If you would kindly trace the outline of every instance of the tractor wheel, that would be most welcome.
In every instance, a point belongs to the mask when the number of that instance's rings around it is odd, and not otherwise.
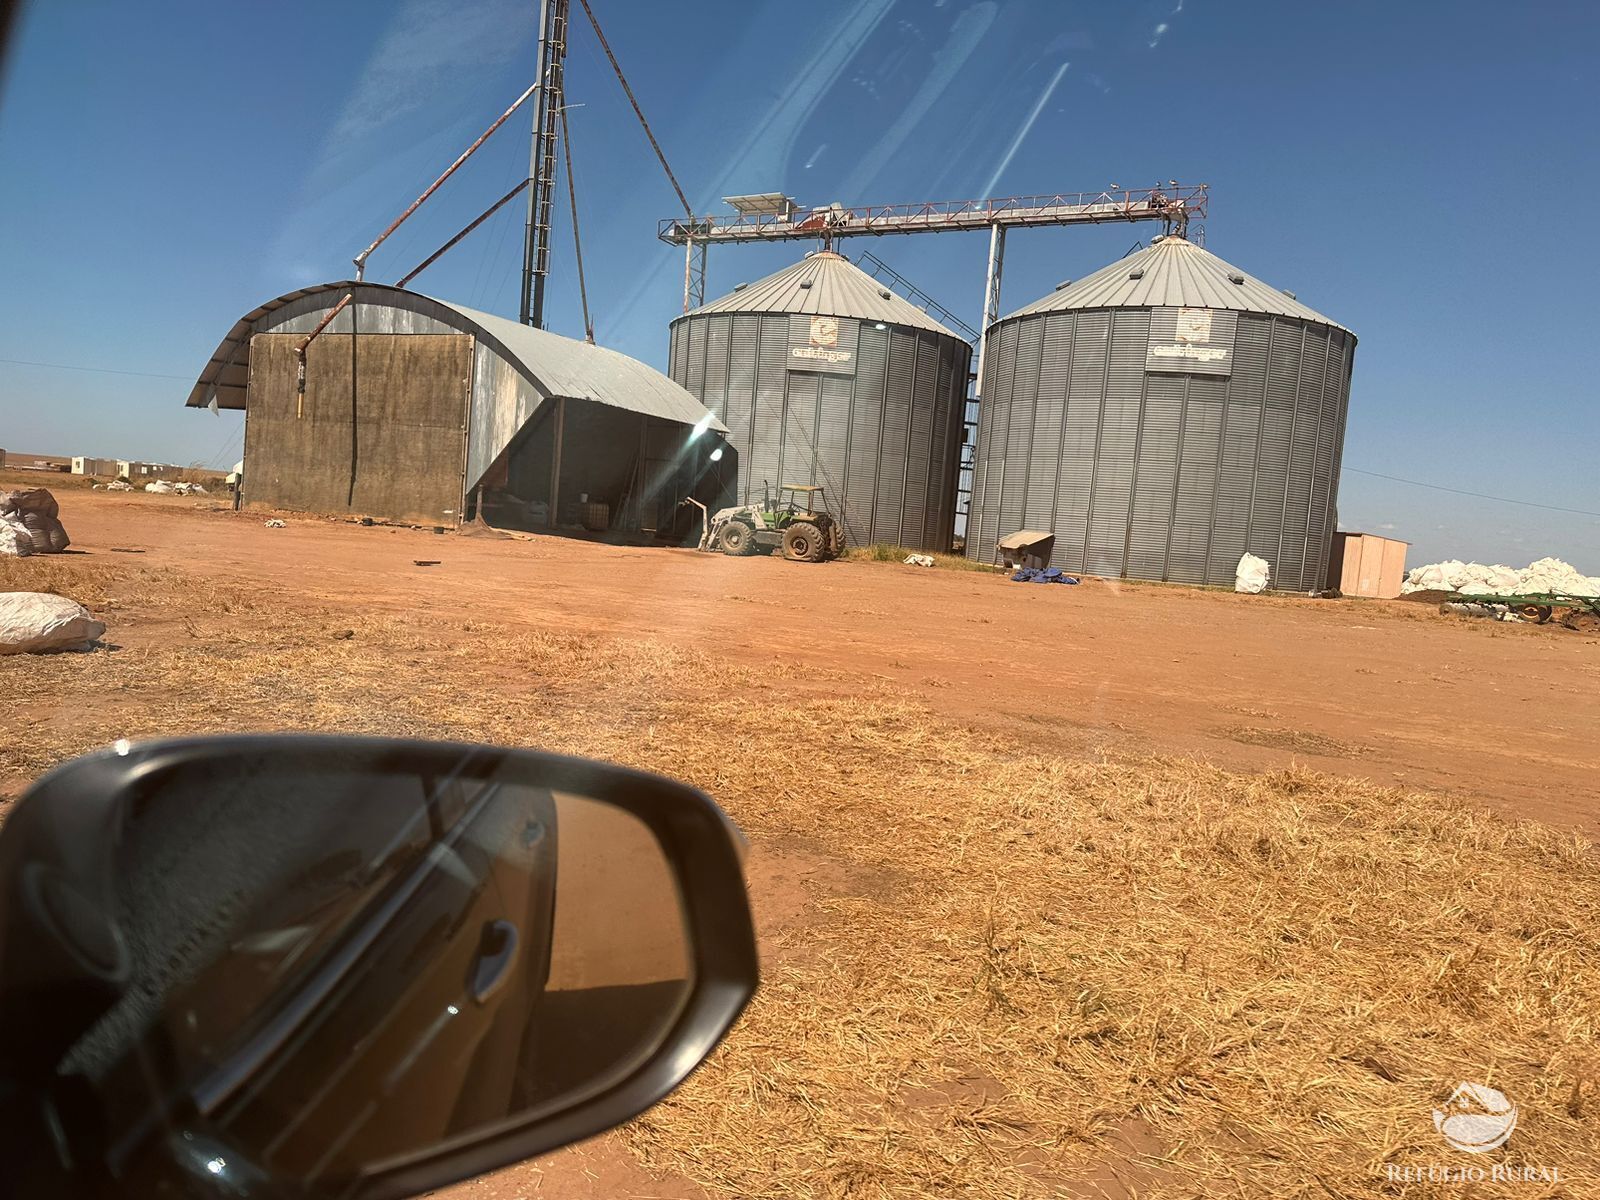
[[[796,522],[785,530],[782,544],[784,557],[792,561],[816,562],[821,560],[826,550],[826,540],[821,530],[815,525],[809,522]]]
[[[845,538],[842,526],[835,523],[830,525],[827,534],[827,538],[829,550],[828,558],[837,558],[842,557],[845,549]]]
[[[751,527],[740,521],[735,520],[729,522],[719,534],[719,544],[722,551],[729,556],[749,556],[757,550]]]

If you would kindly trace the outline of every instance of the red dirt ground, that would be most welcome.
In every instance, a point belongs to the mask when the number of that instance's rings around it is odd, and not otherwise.
[[[1083,756],[1177,752],[1247,771],[1291,764],[1465,796],[1508,813],[1600,833],[1593,783],[1600,754],[1600,638],[1555,627],[1512,626],[1442,617],[1430,606],[1399,602],[1304,600],[1097,581],[1070,588],[1014,584],[997,575],[859,561],[813,566],[557,538],[447,535],[284,515],[286,528],[264,528],[265,513],[231,513],[212,500],[74,491],[65,518],[76,549],[114,559],[113,549],[140,550],[139,563],[261,585],[359,613],[426,610],[555,630],[653,636],[757,664],[787,656],[824,669],[830,689],[882,678],[902,682],[956,721],[1006,730],[1051,751]],[[690,1181],[647,1174],[614,1138],[604,1137],[442,1192],[455,1200],[704,1196]],[[817,899],[840,889],[842,866],[815,847],[755,845],[749,869],[762,938],[818,917]],[[171,634],[153,621],[115,631],[129,649]],[[1127,1195],[1121,1184],[1090,1180],[1083,1195]]]
[[[1512,814],[1600,832],[1594,784],[1600,757],[1600,638],[1561,629],[1439,617],[1431,607],[1405,602],[1250,597],[1188,588],[1093,581],[1075,587],[1014,584],[998,576],[870,562],[806,565],[544,537],[476,537],[286,516],[286,528],[267,529],[259,512],[235,514],[192,499],[77,492],[67,524],[78,550],[141,549],[140,562],[246,581],[253,579],[355,609],[442,609],[542,628],[649,635],[764,664],[780,654],[836,672],[904,683],[954,718],[1022,734],[1043,746],[1079,754],[1179,752],[1248,771],[1298,762],[1322,770],[1474,798]]]

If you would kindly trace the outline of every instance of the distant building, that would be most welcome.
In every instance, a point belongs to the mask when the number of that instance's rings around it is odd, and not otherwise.
[[[117,475],[133,481],[141,479],[154,479],[175,469],[169,465],[126,460],[116,460],[115,465]]]
[[[71,464],[71,473],[77,475],[93,476],[110,475],[117,473],[121,464],[116,460],[83,456],[73,456]]]

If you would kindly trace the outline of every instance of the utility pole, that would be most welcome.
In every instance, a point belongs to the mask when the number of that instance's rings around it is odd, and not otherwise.
[[[564,98],[563,77],[567,43],[569,0],[540,0],[539,79],[542,85],[537,98],[531,148],[520,318],[522,323],[544,328],[544,303],[546,279],[549,271],[551,212],[556,180],[556,156],[559,124]]]

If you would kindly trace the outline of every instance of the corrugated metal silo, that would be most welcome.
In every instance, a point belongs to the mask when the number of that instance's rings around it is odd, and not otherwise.
[[[669,374],[726,423],[737,462],[729,502],[759,498],[763,483],[821,485],[851,544],[886,542],[942,551],[952,543],[956,479],[971,348],[967,342],[837,254],[823,251],[680,317],[672,325]]]
[[[1182,238],[1167,237],[1000,320],[989,330],[967,546],[969,557],[995,563],[995,540],[1023,527],[1056,532],[1054,565],[1091,574],[1206,584],[1232,584],[1239,558],[1246,550],[1270,561],[1273,588],[1302,592],[1322,589],[1336,514],[1337,483],[1356,338],[1350,331]]]

